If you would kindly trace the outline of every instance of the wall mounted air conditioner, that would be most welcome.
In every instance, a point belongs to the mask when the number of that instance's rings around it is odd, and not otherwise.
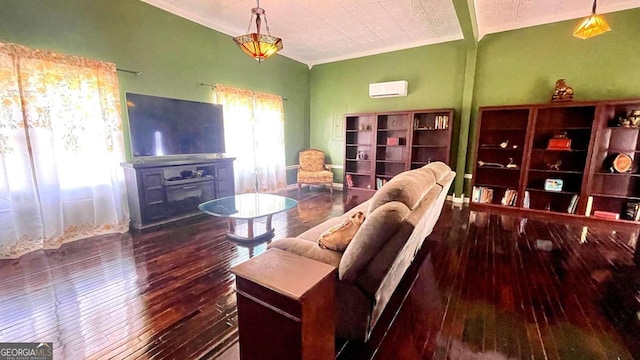
[[[404,80],[395,81],[379,83],[375,83],[369,84],[369,96],[372,98],[397,97],[402,96],[407,96],[408,86],[408,82]]]

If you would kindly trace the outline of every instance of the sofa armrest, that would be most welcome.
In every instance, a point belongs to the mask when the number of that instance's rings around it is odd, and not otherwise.
[[[284,239],[273,241],[268,247],[269,249],[274,248],[283,250],[311,259],[330,265],[338,268],[342,257],[342,253],[326,249],[320,248],[316,242],[297,238],[284,238]]]

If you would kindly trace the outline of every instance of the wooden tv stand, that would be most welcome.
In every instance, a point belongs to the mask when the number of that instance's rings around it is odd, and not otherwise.
[[[235,194],[233,163],[234,158],[217,158],[213,159],[177,160],[159,160],[131,163],[121,163],[124,169],[131,220],[131,228],[142,229],[200,214],[197,206],[202,202]],[[180,174],[186,171],[202,174],[184,178]]]

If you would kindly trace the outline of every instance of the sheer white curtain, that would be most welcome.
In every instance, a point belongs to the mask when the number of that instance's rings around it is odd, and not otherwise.
[[[216,85],[216,94],[217,102],[223,105],[224,118],[226,154],[237,158],[234,162],[236,193],[252,192],[273,192],[286,188],[284,136],[284,115],[282,98],[277,95],[262,93],[220,85]]]
[[[117,74],[114,64],[107,63],[9,44],[0,43],[0,100],[2,104],[0,115],[0,258],[14,258],[31,251],[59,247],[62,243],[105,233],[128,231],[128,214],[121,168],[118,163],[124,160],[122,128]]]

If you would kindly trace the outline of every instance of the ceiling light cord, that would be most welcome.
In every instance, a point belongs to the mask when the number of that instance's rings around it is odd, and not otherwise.
[[[594,0],[592,8],[592,15],[595,15],[596,14],[597,0]]]

